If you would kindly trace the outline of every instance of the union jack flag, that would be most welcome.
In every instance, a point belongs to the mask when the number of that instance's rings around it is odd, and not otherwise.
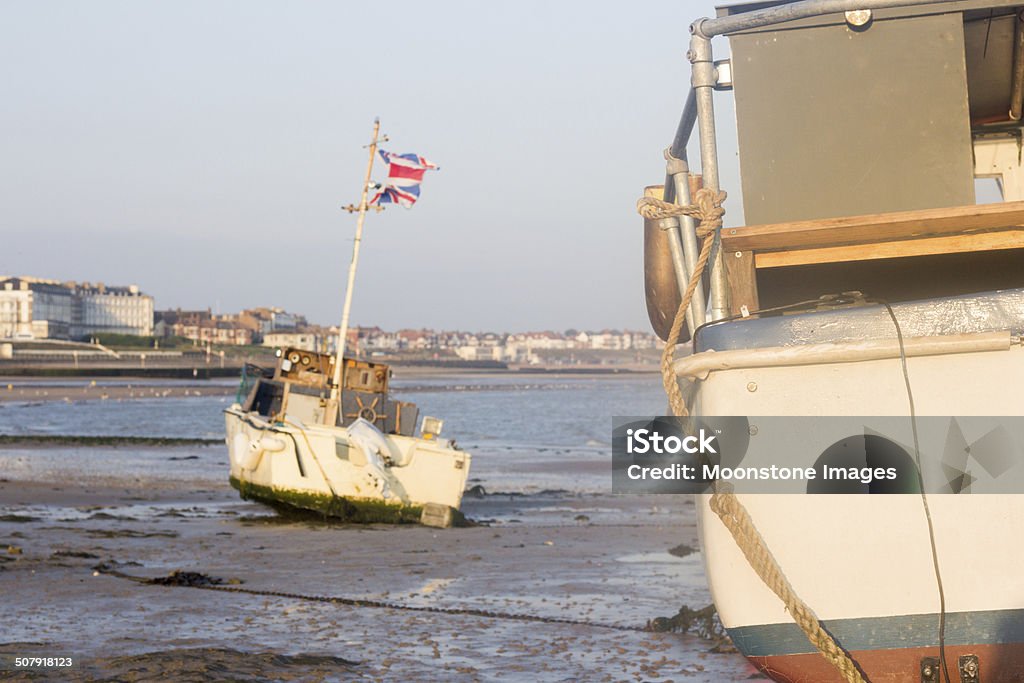
[[[380,156],[389,167],[387,184],[379,188],[378,192],[369,203],[373,204],[396,203],[406,208],[410,208],[419,198],[421,182],[425,171],[440,168],[423,157],[413,154],[395,154],[379,149]]]

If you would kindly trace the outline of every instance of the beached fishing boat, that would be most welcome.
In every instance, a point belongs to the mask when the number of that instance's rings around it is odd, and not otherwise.
[[[419,412],[415,405],[391,399],[389,392],[390,369],[385,365],[346,358],[339,410],[332,405],[329,384],[335,357],[290,347],[281,351],[275,372],[248,374],[245,398],[225,411],[230,463],[230,481],[242,496],[276,506],[303,509],[352,521],[381,522],[422,522],[444,526],[456,522],[472,456],[439,436],[441,421],[424,416],[420,433],[416,435]]]
[[[336,353],[328,354],[297,348],[280,349],[274,371],[244,374],[240,400],[224,411],[230,464],[230,481],[243,497],[279,507],[307,510],[355,522],[415,522],[445,527],[462,520],[459,510],[472,456],[441,436],[442,420],[420,415],[416,405],[394,400],[390,394],[391,369],[386,365],[345,357],[344,353],[363,224],[371,203],[367,201],[373,164],[379,140],[379,122],[375,122],[361,203],[347,208],[359,215]]]
[[[966,466],[973,437],[950,438],[942,494],[934,489],[932,453],[903,439],[886,438],[884,418],[907,417],[916,431],[927,417],[983,416],[1012,432],[1024,411],[1024,201],[1021,144],[1024,97],[1024,27],[1020,3],[994,1],[809,0],[731,5],[691,26],[692,85],[668,159],[665,185],[648,187],[639,207],[644,216],[647,303],[653,327],[667,341],[666,384],[676,414],[747,417],[753,445],[760,416],[858,416],[878,441],[897,444],[919,463],[923,485],[917,493],[892,495],[820,495],[731,492],[724,485],[698,497],[699,526],[707,576],[721,622],[742,654],[777,681],[1024,681],[1024,549],[1017,540],[1024,523],[1024,494],[985,492],[985,465]],[[733,92],[745,224],[721,228],[720,207],[739,213],[720,192],[713,94],[715,90]],[[976,178],[996,178],[1003,201],[977,205]],[[700,174],[690,172],[686,146],[696,123],[699,132]],[[995,455],[1002,471],[1020,467],[1020,449],[1004,445]],[[730,58],[716,62],[710,49],[715,36],[729,36]],[[811,463],[829,453],[810,452]]]

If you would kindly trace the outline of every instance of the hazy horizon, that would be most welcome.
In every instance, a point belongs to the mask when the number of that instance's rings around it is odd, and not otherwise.
[[[556,4],[394,3],[378,13],[373,5],[308,2],[290,4],[207,2],[2,4],[0,83],[9,95],[1,115],[4,246],[0,273],[138,286],[155,297],[157,308],[213,309],[223,312],[275,305],[324,325],[338,324],[356,219],[339,208],[358,201],[374,116],[380,117],[388,151],[419,153],[442,167],[425,178],[420,202],[410,211],[395,207],[367,217],[351,323],[364,326],[482,330],[648,329],[642,286],[642,228],[634,206],[645,185],[662,182],[662,150],[670,143],[690,80],[686,53],[690,20],[714,13],[712,3],[656,2],[639,11],[616,4]],[[729,93],[718,96],[723,184],[738,197]],[[717,57],[726,56],[728,44],[716,41]],[[727,205],[733,219],[741,211],[735,199]],[[373,178],[383,181],[384,167],[377,163]]]

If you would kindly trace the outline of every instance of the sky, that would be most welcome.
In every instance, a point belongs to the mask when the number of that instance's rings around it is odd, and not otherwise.
[[[339,207],[359,200],[374,117],[380,117],[388,151],[421,154],[442,167],[426,176],[417,206],[367,216],[351,321],[357,325],[506,331],[620,328],[648,330],[642,283],[642,224],[634,209],[644,186],[663,182],[663,150],[671,141],[688,88],[688,23],[713,13],[713,4],[686,0],[626,2],[320,2],[314,1],[0,2],[0,274],[137,285],[154,297],[157,308],[213,309],[221,314],[255,306],[279,306],[321,324],[338,323],[356,220]],[[731,94],[718,93],[722,185],[738,196]],[[729,52],[727,43],[715,41],[716,58]],[[384,179],[384,167],[377,163],[374,179]]]

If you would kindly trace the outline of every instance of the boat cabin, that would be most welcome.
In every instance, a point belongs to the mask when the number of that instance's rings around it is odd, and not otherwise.
[[[334,368],[334,355],[293,348],[286,348],[278,351],[278,363],[272,375],[262,375],[250,390],[241,409],[255,412],[269,419],[280,420],[290,418],[308,424],[331,424],[331,380]],[[336,413],[335,426],[347,426],[361,418],[373,424],[384,433],[412,436],[415,430],[419,412],[415,404],[393,400],[389,397],[390,367],[384,364],[346,358],[342,375],[341,408]]]
[[[705,184],[719,188],[714,127],[703,122],[713,114],[710,91],[733,91],[745,226],[730,226],[729,212],[737,213],[736,198],[726,200],[727,219],[705,285],[712,295],[690,307],[689,333],[704,323],[855,290],[875,299],[897,302],[1024,287],[1024,174],[1022,164],[1022,109],[1024,105],[1024,4],[989,0],[961,0],[815,15],[782,14],[802,3],[760,2],[719,7],[717,17],[694,25],[693,88],[674,143],[665,186],[648,187],[647,194],[672,200],[700,188],[701,176],[687,172],[686,143],[697,119],[701,119],[701,169]],[[645,238],[648,309],[654,328],[664,339],[679,301],[679,281],[690,255],[677,246],[676,264],[664,221],[647,221]],[[728,36],[731,57],[713,61],[708,34]],[[682,248],[693,226],[679,219]],[[990,179],[988,189],[976,196],[978,179]]]

